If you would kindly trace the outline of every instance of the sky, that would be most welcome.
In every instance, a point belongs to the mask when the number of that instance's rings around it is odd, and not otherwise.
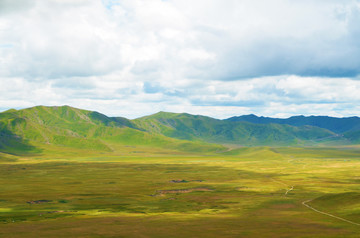
[[[159,111],[184,112],[220,118],[250,114],[283,118],[295,115],[325,115],[341,117],[360,115],[360,0],[173,0],[0,0],[0,112],[12,108],[20,109],[40,105],[68,105],[79,108],[98,111],[109,116],[123,116],[131,119],[155,113]]]

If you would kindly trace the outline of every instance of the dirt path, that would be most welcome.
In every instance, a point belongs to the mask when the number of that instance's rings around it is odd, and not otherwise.
[[[355,225],[360,226],[360,223],[358,223],[342,218],[325,212],[318,210],[317,209],[313,207],[308,204],[306,204],[310,202],[314,199],[310,199],[310,200],[303,201],[302,204],[308,208],[316,212],[327,216],[332,217],[339,220]],[[291,186],[289,189],[289,185],[281,181],[275,180],[274,178],[270,178],[271,180],[275,182],[283,185],[287,187],[284,196],[287,196],[288,193],[294,189],[294,186]],[[292,159],[288,160],[289,164],[291,161],[292,160],[294,160],[293,157],[291,156]],[[305,164],[304,163],[303,168],[307,165]]]
[[[301,203],[303,204],[303,205],[312,210],[316,212],[324,215],[329,216],[342,221],[355,225],[360,226],[360,224],[343,218],[327,213],[316,209],[308,204],[306,204],[310,202],[314,199],[309,199],[311,200],[307,200]],[[275,182],[281,184],[287,187],[290,187],[286,183],[276,180],[272,178],[270,179],[274,181]],[[291,188],[286,189],[284,196],[287,196],[288,193],[294,189],[294,186],[291,186]]]
[[[288,192],[292,191],[294,189],[294,185],[293,187],[292,185],[290,189],[287,189],[286,193],[285,191],[285,196],[287,196]]]
[[[287,187],[286,189],[286,193],[285,191],[284,196],[287,196],[288,193],[294,189],[294,186],[291,186],[291,187],[287,184],[283,182],[276,180],[272,178],[270,179],[275,182],[283,185]]]
[[[314,199],[312,199],[302,202],[303,205],[312,210],[318,213],[328,216],[332,217],[345,222],[355,225],[360,226],[360,224],[337,216],[324,212],[318,210],[314,208],[308,204],[307,203],[312,201]]]

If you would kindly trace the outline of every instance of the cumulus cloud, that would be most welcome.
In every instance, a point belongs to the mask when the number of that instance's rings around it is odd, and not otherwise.
[[[135,117],[161,110],[168,111],[184,111],[218,117],[223,117],[249,113],[283,116],[297,114],[316,114],[353,115],[359,113],[359,109],[355,104],[360,100],[356,93],[359,89],[358,77],[360,69],[360,2],[356,0],[337,1],[333,0],[306,1],[274,0],[269,1],[233,0],[224,1],[214,0],[146,0],[81,0],[77,1],[63,0],[41,0],[19,1],[2,0],[0,5],[0,100],[2,109],[13,107],[19,108],[40,104],[54,105],[67,104],[104,112],[108,114]]]

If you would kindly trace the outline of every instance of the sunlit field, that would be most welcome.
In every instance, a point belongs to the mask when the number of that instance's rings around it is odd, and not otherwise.
[[[1,188],[0,203],[0,236],[5,237],[141,237],[358,237],[360,226],[360,148],[353,147],[343,148],[274,148],[262,147],[237,149],[220,154],[210,154],[206,155],[178,153],[163,150],[155,151],[145,147],[124,147],[117,150],[123,152],[97,154],[93,152],[67,151],[54,150],[44,155],[30,157],[1,154],[0,177]]]

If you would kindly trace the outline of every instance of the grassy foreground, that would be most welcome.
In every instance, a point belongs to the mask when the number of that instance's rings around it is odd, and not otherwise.
[[[106,152],[98,153],[93,152],[57,150],[36,156],[13,156],[0,153],[0,237],[358,237],[360,229],[360,202],[360,147],[336,148],[271,148],[263,147],[238,149],[220,154],[201,155],[150,149],[146,147],[124,146],[115,153]],[[337,217],[332,217],[315,211],[304,205],[304,201],[309,206],[320,211]]]

